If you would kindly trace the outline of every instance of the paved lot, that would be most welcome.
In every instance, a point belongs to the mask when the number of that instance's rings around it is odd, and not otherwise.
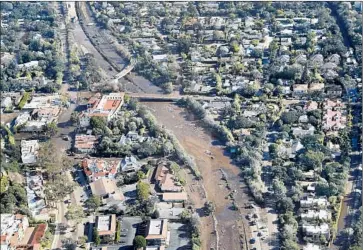
[[[170,239],[169,246],[165,249],[170,250],[176,250],[191,249],[189,237],[188,227],[184,224],[180,223],[169,223],[170,237]]]
[[[121,242],[122,242],[121,246],[123,246],[119,249],[132,249],[132,245],[137,229],[138,224],[142,222],[142,219],[139,217],[123,217],[121,220]]]

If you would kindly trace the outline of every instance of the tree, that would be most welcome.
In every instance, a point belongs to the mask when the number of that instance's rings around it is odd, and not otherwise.
[[[322,162],[324,159],[324,154],[321,152],[309,150],[299,156],[299,162],[309,170],[313,169],[316,171],[321,172],[322,170]]]
[[[98,128],[104,130],[107,125],[107,120],[106,122],[105,118],[97,116],[92,116],[90,120],[90,124],[92,128]]]
[[[212,214],[210,213],[214,212],[215,208],[212,202],[208,201],[210,202],[205,202],[204,207],[207,215]]]
[[[85,205],[88,209],[95,212],[100,206],[101,204],[101,198],[98,196],[91,196],[90,198],[86,200]]]
[[[283,112],[281,116],[281,120],[286,124],[292,124],[297,122],[299,118],[299,113],[296,111],[295,110],[291,111]]]
[[[137,191],[137,195],[139,200],[144,201],[145,201],[149,198],[150,194],[150,185],[147,183],[140,181],[139,181],[136,187]]]
[[[73,124],[78,124],[79,120],[79,113],[77,111],[73,111],[71,114],[70,120],[72,123]]]
[[[162,145],[162,149],[163,149],[164,156],[168,156],[169,155],[175,151],[173,144],[169,141],[168,141]]]
[[[67,175],[61,174],[56,174],[58,175],[53,175],[45,185],[45,195],[49,202],[56,202],[64,199],[65,196],[73,192],[74,188],[74,183],[70,181]]]
[[[100,245],[101,241],[101,239],[98,232],[96,227],[94,227],[93,232],[93,239],[94,243],[96,246]]]
[[[58,131],[58,127],[56,122],[52,121],[52,122],[47,124],[45,128],[45,132],[50,134],[50,136],[54,136]]]
[[[9,185],[8,177],[5,175],[3,175],[0,179],[0,193],[4,193],[7,189]]]
[[[40,148],[38,152],[38,157],[37,161],[39,166],[46,170],[46,172],[50,177],[50,178],[54,179],[55,175],[62,173],[63,173],[68,170],[72,167],[74,166],[74,164],[73,160],[63,154],[59,153],[59,151],[54,143],[50,141],[40,144]]]
[[[135,249],[143,248],[146,247],[146,240],[143,236],[139,235],[138,235],[134,238],[133,243],[133,245]]]
[[[66,214],[65,215],[66,219],[69,220],[73,220],[77,222],[78,224],[85,216],[83,209],[81,206],[72,204],[72,205],[69,206]]]

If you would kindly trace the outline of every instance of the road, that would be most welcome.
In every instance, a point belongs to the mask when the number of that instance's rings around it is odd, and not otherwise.
[[[61,224],[66,223],[64,215],[65,215],[64,202],[62,201],[63,202],[58,202],[57,205],[58,213],[56,214],[55,225],[56,223],[56,228],[52,244],[51,249],[55,249],[60,248],[62,244],[61,241]]]

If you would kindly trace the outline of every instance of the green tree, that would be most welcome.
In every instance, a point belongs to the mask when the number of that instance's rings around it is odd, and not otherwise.
[[[118,221],[116,223],[116,229],[115,238],[115,242],[119,242],[121,237],[120,238],[121,223],[122,222]]]
[[[58,131],[58,127],[56,122],[52,121],[52,122],[47,124],[45,130],[45,132],[50,134],[50,136],[54,136]]]
[[[137,193],[139,200],[144,201],[145,201],[149,198],[150,194],[150,185],[147,183],[139,181],[136,188],[137,188]]]
[[[95,211],[99,208],[101,204],[101,198],[98,196],[91,196],[90,198],[86,200],[85,205],[88,209],[92,211]]]
[[[8,177],[5,175],[3,175],[0,179],[0,193],[4,193],[7,189],[9,185]]]
[[[78,223],[82,221],[82,220],[85,216],[83,209],[81,206],[72,204],[72,205],[69,206],[67,211],[65,215],[66,219],[69,220],[73,220]]]
[[[139,235],[138,235],[134,238],[133,243],[133,245],[135,249],[143,248],[146,247],[146,240],[143,236]]]
[[[98,232],[96,226],[93,230],[93,239],[94,243],[96,246],[100,245],[101,241],[101,239]]]
[[[97,116],[92,116],[90,120],[90,124],[92,128],[96,128],[104,130],[107,125],[107,122],[105,118]]]

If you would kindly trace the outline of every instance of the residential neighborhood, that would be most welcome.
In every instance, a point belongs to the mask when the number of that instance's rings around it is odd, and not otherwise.
[[[1,146],[0,189],[1,250],[28,249],[98,249],[177,250],[181,249],[276,250],[357,250],[363,247],[362,225],[362,2],[356,2],[129,2],[87,2],[1,2],[1,77],[0,88]]]

